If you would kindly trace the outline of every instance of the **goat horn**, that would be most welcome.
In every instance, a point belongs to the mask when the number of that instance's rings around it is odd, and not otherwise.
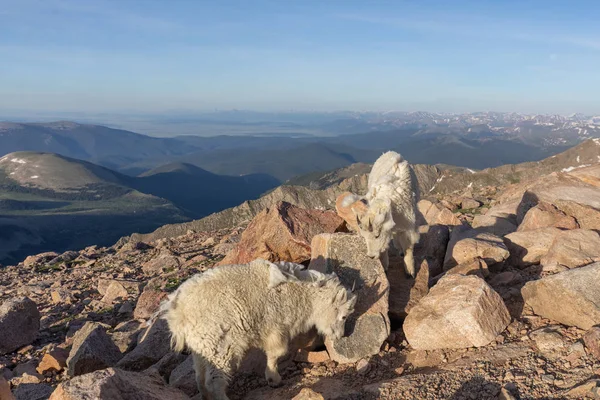
[[[356,281],[355,279],[352,286],[351,292],[354,292],[355,291],[355,287]]]

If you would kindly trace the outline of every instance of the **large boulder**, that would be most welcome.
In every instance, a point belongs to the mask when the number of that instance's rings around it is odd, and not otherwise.
[[[7,300],[0,305],[0,355],[9,353],[21,347],[29,344],[36,339],[40,326],[40,314],[35,303],[27,297],[19,297]]]
[[[143,332],[139,333],[137,346],[132,351],[128,353],[117,363],[117,367],[128,370],[140,371],[149,367],[158,361],[170,351],[170,343],[171,335],[166,320],[161,318],[156,320],[152,325]]]
[[[576,230],[564,231],[558,234],[552,243],[548,253],[541,258],[541,263],[545,270],[550,271],[559,271],[568,268],[576,268],[600,261],[600,235],[594,231],[581,229],[574,229]]]
[[[443,277],[430,291],[410,312],[404,322],[403,329],[409,344],[416,350],[429,350],[449,348],[464,348],[485,346],[494,340],[510,323],[510,315],[501,297],[482,279],[476,276],[465,276],[457,274],[452,274]]]
[[[521,290],[525,303],[530,306],[537,315],[571,326],[576,326],[582,329],[589,329],[593,326],[600,323],[600,262],[590,265],[565,271],[533,281],[528,282]]]
[[[579,228],[577,221],[573,217],[566,214],[555,206],[546,202],[540,202],[540,203],[528,210],[517,230],[520,231],[525,231],[536,230],[541,228],[552,227],[564,229],[575,229]]]
[[[87,399],[110,400],[189,400],[188,396],[177,389],[165,385],[163,380],[157,372],[149,371],[145,373],[130,372],[114,368],[110,368],[76,377],[60,384],[52,394],[49,400],[78,400]]]
[[[197,383],[196,380],[193,360],[193,356],[189,355],[184,362],[178,365],[171,373],[169,377],[169,385],[178,389],[185,393],[191,397],[198,393]]]
[[[458,226],[462,224],[458,217],[449,209],[439,203],[435,203],[424,199],[419,201],[417,205],[420,213],[424,219],[424,222],[428,225],[437,225]]]
[[[471,260],[478,257],[484,260],[488,266],[500,263],[507,259],[510,254],[506,246],[501,238],[493,234],[485,232],[482,233],[467,227],[462,227],[453,231],[449,242],[444,262],[444,270],[448,270],[453,267]]]
[[[161,303],[168,295],[168,293],[155,288],[151,285],[147,285],[142,293],[138,299],[133,315],[135,319],[149,319],[154,313],[158,311]]]
[[[350,334],[335,342],[326,337],[325,344],[332,360],[344,363],[351,363],[378,353],[382,345],[389,335],[390,331],[390,325],[388,315],[388,301],[389,285],[384,269],[379,261],[366,256],[366,244],[363,238],[357,235],[338,233],[336,234],[321,234],[314,237],[312,243],[312,258],[309,268],[328,273],[335,272],[346,287],[350,288],[354,286],[358,297],[354,314],[349,317],[346,328]]]
[[[414,279],[405,273],[402,260],[398,257],[398,262],[393,262],[394,260],[390,258],[390,266],[387,275],[390,287],[389,298],[389,316],[397,320],[404,319],[410,311],[419,301],[423,297],[428,293],[429,289],[430,272],[431,270],[429,263],[426,259],[417,264],[416,275]]]
[[[443,272],[443,265],[447,247],[450,236],[450,231],[448,226],[442,225],[425,225],[420,227],[419,228],[420,235],[419,242],[415,245],[414,254],[415,260],[419,262],[426,259],[429,269],[429,276],[435,276]]]
[[[119,349],[113,342],[110,337],[106,332],[106,328],[101,324],[93,322],[87,322],[81,329],[77,331],[73,339],[73,344],[67,360],[67,372],[70,377],[86,374],[98,370],[113,366],[118,362],[122,355]]]
[[[557,236],[564,232],[559,229],[554,227],[546,227],[528,231],[520,231],[514,232],[505,236],[504,241],[510,253],[509,264],[522,268],[532,265],[539,264],[543,256],[547,254]]]
[[[321,233],[333,233],[343,227],[344,222],[334,211],[306,210],[286,202],[278,202],[275,206],[264,210],[253,219],[241,236],[240,242],[236,246],[219,264],[223,265],[230,264],[242,264],[252,261],[257,258],[261,258],[271,261],[287,261],[299,263],[310,260],[311,250],[311,241],[314,236]]]
[[[475,216],[472,222],[472,227],[479,232],[487,232],[499,236],[503,236],[509,233],[514,232],[517,228],[516,205],[511,203],[507,204],[503,204],[495,205],[488,210],[485,214],[480,214]]]
[[[575,218],[579,227],[583,229],[587,229],[600,230],[600,210],[598,206],[594,207],[584,204],[580,204],[576,202],[567,200],[556,200],[554,203],[558,209],[570,216]]]

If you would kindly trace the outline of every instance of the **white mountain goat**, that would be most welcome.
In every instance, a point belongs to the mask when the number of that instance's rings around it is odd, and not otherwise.
[[[192,351],[197,384],[203,399],[227,399],[226,390],[229,381],[250,348],[258,348],[264,350],[267,356],[266,379],[271,386],[278,386],[282,381],[277,369],[277,360],[288,352],[288,345],[295,336],[308,332],[315,327],[320,334],[336,339],[344,336],[346,318],[354,311],[356,296],[343,286],[335,274],[325,274],[307,269],[302,265],[283,262],[273,263],[260,259],[246,264],[220,266],[193,277],[182,284],[163,304],[158,314],[167,321],[172,337],[171,342],[175,351],[181,351],[186,347]]]
[[[368,256],[374,258],[379,257],[386,271],[388,266],[388,254],[389,242],[393,239],[394,246],[399,250],[404,252],[405,271],[411,276],[415,277],[415,270],[413,253],[414,245],[418,243],[419,237],[416,212],[419,195],[417,182],[411,167],[398,153],[390,151],[385,153],[376,160],[368,177],[368,192],[362,197],[352,194],[345,195],[339,206],[343,208],[350,208],[355,217],[359,233],[366,240]]]

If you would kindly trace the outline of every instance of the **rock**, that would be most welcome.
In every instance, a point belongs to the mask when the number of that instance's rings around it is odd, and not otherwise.
[[[291,399],[294,400],[325,400],[325,398],[320,394],[309,388],[304,387],[298,394]]]
[[[367,359],[362,359],[358,361],[356,365],[356,370],[359,374],[364,375],[369,372],[370,368],[370,365]]]
[[[54,390],[52,386],[45,384],[20,384],[14,391],[14,396],[16,400],[47,400]],[[0,399],[4,400],[4,398],[0,394]]]
[[[169,385],[180,390],[191,397],[198,393],[198,390],[196,381],[192,355],[189,355],[185,360],[185,361],[175,368],[171,373],[169,379]]]
[[[49,372],[60,372],[65,368],[67,364],[67,360],[69,356],[69,352],[65,349],[61,348],[55,348],[44,355],[37,368],[37,372],[43,375]]]
[[[563,229],[575,229],[579,228],[577,221],[572,217],[559,210],[556,206],[546,202],[540,202],[540,203],[528,210],[517,230],[519,232],[551,227]]]
[[[541,258],[541,263],[545,271],[552,271],[575,268],[600,261],[600,235],[594,231],[581,229],[574,229],[576,230],[564,231],[558,234],[552,244],[548,253]]]
[[[153,258],[142,265],[142,269],[144,273],[149,274],[155,274],[163,272],[167,272],[175,270],[178,270],[182,263],[179,258],[167,251],[160,253],[157,257]]]
[[[335,205],[337,214],[339,216],[345,221],[348,228],[354,232],[358,232],[359,230],[357,222],[356,217],[355,211],[361,211],[366,209],[368,207],[362,201],[358,200],[350,204],[346,205],[344,203],[345,198],[348,196],[352,196],[353,194],[349,192],[345,192],[337,197]]]
[[[98,279],[97,288],[98,292],[103,296],[105,296],[109,287],[114,283],[117,283],[125,289],[129,293],[136,295],[140,293],[144,283],[135,280],[119,279],[115,279],[101,278]]]
[[[321,351],[308,351],[303,349],[299,349],[294,358],[294,361],[299,362],[303,362],[315,364],[316,363],[322,363],[330,360],[329,354],[325,350]]]
[[[332,233],[343,227],[343,220],[331,211],[307,210],[297,207],[285,202],[278,202],[275,206],[264,210],[253,219],[243,233],[240,241],[236,246],[218,265],[247,263],[257,258],[261,258],[271,261],[287,261],[299,263],[309,260],[311,253],[311,241],[314,236],[321,233]]]
[[[68,304],[72,304],[73,300],[73,297],[70,291],[66,289],[56,289],[51,291],[51,299],[53,304],[63,305]]]
[[[566,393],[567,398],[582,399],[600,399],[600,379],[590,379],[583,383],[578,385],[571,389]]]
[[[35,303],[27,297],[18,297],[6,300],[0,306],[0,355],[9,353],[21,347],[32,343],[37,337],[40,326],[40,314]]]
[[[436,225],[459,226],[463,223],[455,216],[453,212],[445,207],[438,203],[433,203],[428,200],[420,200],[418,203],[418,209],[422,215],[428,226]]]
[[[447,225],[434,225],[432,226],[426,225],[419,228],[420,236],[419,242],[415,245],[414,254],[415,260],[427,260],[430,276],[435,276],[443,272],[443,265],[447,247],[450,236],[450,231]]]
[[[15,398],[11,392],[9,383],[7,381],[1,374],[0,377],[0,399],[3,400],[15,400]]]
[[[600,324],[600,286],[600,263],[595,263],[590,265],[562,272],[533,281],[529,282],[520,290],[525,301],[537,315],[571,326],[575,326],[586,330],[597,324]]]
[[[104,297],[100,300],[104,303],[111,304],[119,299],[126,299],[128,295],[127,291],[123,285],[117,281],[113,281],[106,289]]]
[[[536,344],[536,346],[541,354],[550,359],[558,359],[567,348],[566,339],[560,332],[559,327],[555,326],[549,326],[544,328],[536,330],[530,333],[529,336]]]
[[[539,264],[543,256],[547,254],[556,238],[563,231],[554,227],[547,227],[538,229],[526,231],[518,231],[505,236],[504,242],[510,253],[508,262],[512,265],[522,268],[532,265]]]
[[[28,268],[34,266],[47,262],[59,256],[59,254],[54,252],[47,252],[36,255],[29,256],[23,261],[23,265]]]
[[[556,200],[554,203],[558,209],[570,216],[575,218],[579,227],[583,229],[588,229],[600,231],[600,210],[596,207],[566,200]]]
[[[174,388],[166,386],[162,378],[155,372],[140,373],[125,371],[115,368],[109,368],[91,373],[76,377],[60,384],[52,394],[50,400],[108,399],[113,400],[189,400],[189,397],[182,392]]]
[[[106,332],[105,327],[98,323],[88,322],[74,335],[73,344],[67,362],[67,374],[72,377],[84,374],[109,367],[115,365],[121,357],[121,353]]]
[[[482,279],[476,276],[465,276],[453,274],[442,278],[430,291],[410,312],[404,322],[403,329],[409,344],[416,350],[430,350],[448,348],[482,347],[490,343],[510,324],[510,315],[500,296]]]
[[[133,315],[135,319],[149,319],[159,308],[161,303],[169,294],[160,290],[151,288],[150,285],[147,285],[138,300]]]
[[[137,346],[132,351],[128,353],[117,363],[117,367],[128,370],[140,371],[149,367],[158,361],[170,351],[170,340],[171,336],[165,319],[157,319],[155,323],[142,333],[140,333]]]
[[[149,369],[153,369],[157,371],[160,375],[166,379],[171,375],[172,371],[185,361],[188,356],[182,353],[176,353],[171,351],[164,356],[156,363],[152,365]]]
[[[463,197],[462,199],[461,197],[460,205],[462,209],[475,209],[480,207],[482,204],[478,201],[472,198],[467,197]]]
[[[389,309],[388,313],[391,318],[399,320],[403,320],[413,307],[429,292],[430,269],[427,259],[417,264],[416,275],[414,279],[407,276],[404,270],[402,260],[398,263],[389,263],[391,264],[387,273],[390,288],[389,295]]]
[[[452,274],[471,275],[476,275],[482,278],[489,276],[489,272],[488,267],[485,261],[478,257],[469,260],[454,267],[447,271],[446,275]]]
[[[480,214],[475,216],[472,222],[472,227],[480,233],[489,233],[501,237],[517,230],[517,226],[515,221],[516,217],[514,215],[500,212],[493,209],[491,209],[484,215]]]
[[[596,326],[587,331],[583,338],[584,343],[586,348],[596,359],[600,360],[600,326]]]
[[[366,244],[363,238],[357,235],[338,233],[336,234],[321,234],[314,237],[312,243],[312,258],[309,268],[328,273],[335,272],[346,287],[351,289],[354,285],[358,297],[354,313],[348,319],[346,329],[350,334],[334,342],[326,337],[325,344],[328,352],[332,360],[344,363],[351,363],[378,353],[382,344],[390,334],[390,324],[388,316],[388,296],[389,284],[381,263],[366,256]]]
[[[36,360],[33,359],[27,362],[18,364],[13,371],[14,376],[11,380],[11,385],[16,386],[23,384],[38,384],[43,380],[43,376],[37,372],[36,367]]]
[[[113,341],[122,353],[130,352],[137,344],[137,340],[140,333],[143,329],[143,323],[137,320],[131,320],[118,324],[114,329],[110,335]]]
[[[501,237],[488,233],[479,233],[475,230],[464,228],[453,230],[444,261],[444,270],[449,270],[450,268],[478,257],[484,260],[488,266],[500,263],[507,259],[510,254]]]

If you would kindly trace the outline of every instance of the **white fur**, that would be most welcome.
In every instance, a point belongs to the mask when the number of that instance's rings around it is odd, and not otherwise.
[[[360,234],[366,239],[368,253],[369,257],[380,257],[386,269],[388,261],[387,252],[390,240],[394,241],[395,247],[404,252],[405,269],[408,274],[414,277],[415,272],[413,252],[414,246],[419,241],[419,236],[416,215],[417,204],[419,195],[417,183],[409,163],[401,157],[398,153],[390,151],[385,153],[376,160],[369,175],[368,182],[368,192],[364,197],[368,206],[363,210],[354,209]]]
[[[288,345],[293,338],[316,327],[319,333],[336,339],[343,336],[346,317],[353,312],[356,297],[341,285],[335,274],[326,274],[307,270],[302,265],[283,262],[276,264],[260,259],[247,264],[220,266],[191,278],[181,285],[161,307],[162,318],[167,320],[172,336],[172,345],[176,351],[182,351],[186,347],[192,351],[199,390],[205,399],[228,399],[225,393],[229,380],[250,348],[263,349],[267,355],[267,368],[265,374],[270,385],[277,385],[282,381],[277,369],[277,360],[288,352]]]

